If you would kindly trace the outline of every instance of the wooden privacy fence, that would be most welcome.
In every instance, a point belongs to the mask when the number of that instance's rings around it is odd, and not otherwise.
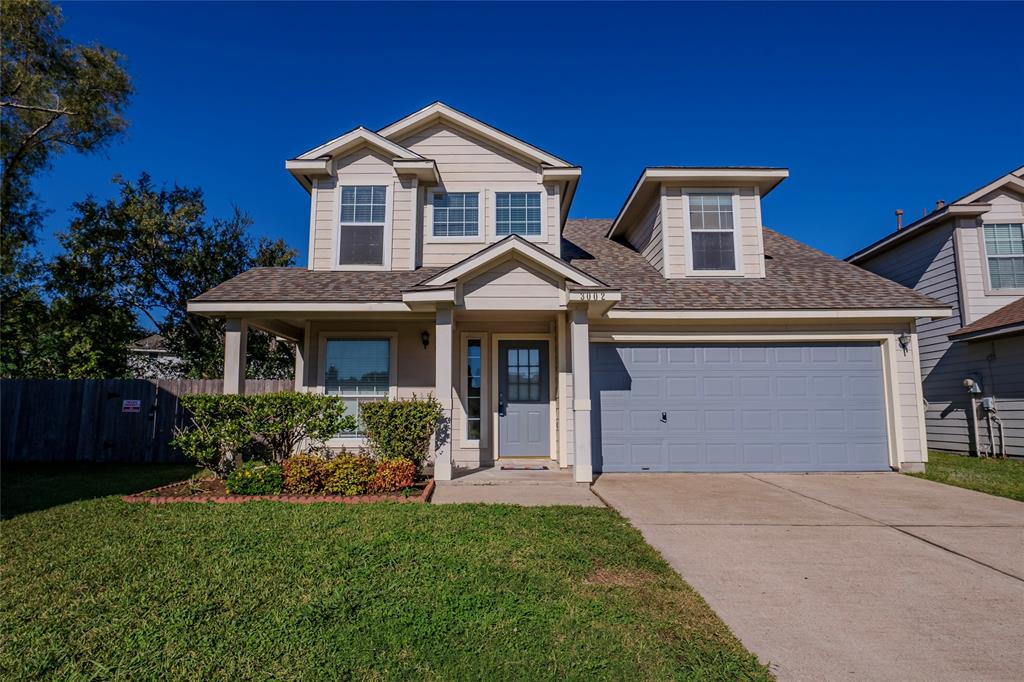
[[[77,380],[9,379],[0,381],[0,459],[6,462],[173,463],[187,461],[170,443],[175,427],[183,425],[187,417],[178,396],[194,393],[215,394],[223,391],[223,380],[148,380],[144,379],[102,380],[83,379]],[[246,380],[247,394],[294,390],[293,380]]]

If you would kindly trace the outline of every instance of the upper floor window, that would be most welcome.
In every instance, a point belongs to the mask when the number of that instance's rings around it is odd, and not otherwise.
[[[495,205],[496,233],[499,237],[514,234],[526,236],[538,236],[542,235],[541,220],[541,194],[537,192],[497,192],[495,196]]]
[[[1017,289],[1024,288],[1024,224],[1012,223],[1008,224],[984,224],[984,238],[991,289]]]
[[[456,237],[477,236],[479,232],[479,195],[475,193],[435,193],[433,197],[433,235],[437,237]]]
[[[383,265],[384,230],[386,207],[386,186],[341,186],[341,201],[339,257],[339,265]]]
[[[732,194],[690,194],[689,199],[689,213],[691,237],[692,266],[695,271],[736,271],[735,230]]]

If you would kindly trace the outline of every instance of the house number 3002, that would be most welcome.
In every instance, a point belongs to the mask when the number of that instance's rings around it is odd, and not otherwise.
[[[587,301],[591,301],[606,300],[606,292],[579,292],[579,300]]]

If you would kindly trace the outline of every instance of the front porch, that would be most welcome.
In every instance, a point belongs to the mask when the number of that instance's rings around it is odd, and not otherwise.
[[[433,395],[441,402],[445,417],[435,443],[432,465],[435,480],[462,484],[478,481],[556,480],[570,483],[591,481],[588,304],[575,302],[559,310],[466,310],[439,303],[434,311],[306,313],[303,317],[228,317],[225,335],[225,393],[244,391],[246,339],[250,328],[266,330],[296,345],[295,390],[340,395],[354,412],[363,401]],[[358,449],[363,443],[360,433],[342,434],[328,445],[337,448]],[[544,466],[547,470],[527,471],[526,467]]]

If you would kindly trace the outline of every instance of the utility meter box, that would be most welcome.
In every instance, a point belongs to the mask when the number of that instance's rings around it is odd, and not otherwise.
[[[995,410],[994,398],[990,396],[983,398],[981,402],[982,409],[988,412],[994,412]]]

